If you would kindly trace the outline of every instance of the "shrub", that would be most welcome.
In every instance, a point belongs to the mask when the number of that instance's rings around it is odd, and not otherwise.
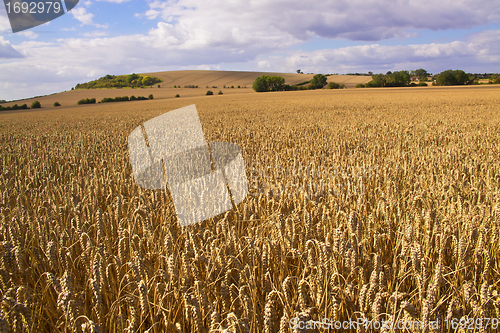
[[[429,85],[425,82],[420,82],[416,85],[421,86],[427,86]]]
[[[332,81],[333,82],[329,82],[328,84],[328,88],[331,89],[339,89],[341,88],[340,84],[337,83]]]
[[[357,88],[365,88],[365,85],[361,83],[359,83],[354,87]]]
[[[234,85],[232,85],[231,88],[234,88]]]
[[[283,77],[279,76],[272,76],[262,75],[264,76],[257,77],[253,84],[253,89],[257,92],[277,91],[281,91],[285,90],[285,80]]]
[[[240,88],[240,85],[238,85],[237,88]]]
[[[131,98],[128,100],[133,101],[137,100],[137,98],[133,95],[129,97]]]
[[[468,75],[462,70],[447,70],[438,74],[436,78],[436,85],[441,86],[460,85],[464,85],[469,83],[470,79],[469,75]]]
[[[76,103],[80,105],[81,104],[94,104],[96,103],[96,99],[94,98],[88,99],[90,98],[85,98],[80,100]]]
[[[41,108],[41,105],[39,101],[35,101],[31,104],[31,108],[33,109],[37,108]]]
[[[220,89],[218,93],[220,95],[222,95],[223,93]]]
[[[153,78],[148,76],[144,76],[142,79],[142,85],[145,86],[151,86],[155,83]]]
[[[174,84],[174,88],[177,88],[176,84],[175,86]]]
[[[158,88],[160,88],[160,85],[158,83]]]
[[[53,106],[56,107],[61,106],[61,104],[60,103],[56,101],[57,102],[54,102]]]
[[[181,95],[177,94],[176,93],[175,98],[179,98],[180,96]]]
[[[206,95],[213,95],[213,92],[210,90],[209,89],[206,93]]]
[[[318,74],[314,76],[310,83],[310,89],[320,89],[324,87],[327,83],[327,77],[321,74]]]
[[[154,99],[153,94],[150,94],[148,97],[149,100],[153,100]]]
[[[22,106],[18,106],[17,104],[12,105],[14,106],[6,107],[2,107],[0,104],[0,111],[9,110],[28,109],[29,109],[27,105],[28,104],[23,104]]]

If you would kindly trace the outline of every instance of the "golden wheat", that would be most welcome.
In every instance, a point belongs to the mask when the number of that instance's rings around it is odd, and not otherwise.
[[[418,90],[399,89],[327,91],[254,94],[215,99],[197,98],[189,101],[197,104],[207,141],[228,141],[240,145],[247,169],[250,193],[236,209],[186,228],[179,227],[169,191],[142,190],[133,182],[126,139],[130,131],[145,120],[181,106],[186,102],[153,100],[135,110],[133,105],[100,105],[61,110],[1,115],[0,130],[0,331],[10,332],[283,332],[321,332],[326,330],[294,328],[290,322],[332,320],[423,320],[498,317],[500,312],[499,282],[500,202],[500,117],[498,88],[471,87]]]

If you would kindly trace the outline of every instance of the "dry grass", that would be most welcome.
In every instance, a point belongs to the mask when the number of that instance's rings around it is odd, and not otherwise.
[[[1,299],[0,326],[4,332],[290,332],[289,319],[415,319],[500,317],[499,291],[500,138],[499,87],[469,87],[460,89],[396,89],[293,92],[223,96],[219,99],[199,98],[89,105],[73,108],[0,115],[0,222],[0,283]],[[208,141],[230,141],[242,147],[252,191],[236,211],[184,228],[177,224],[173,205],[166,192],[141,189],[134,184],[128,159],[127,136],[138,124],[160,114],[195,102]]]

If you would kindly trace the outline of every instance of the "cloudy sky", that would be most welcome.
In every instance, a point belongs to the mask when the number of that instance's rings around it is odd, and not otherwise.
[[[384,73],[388,71],[423,68],[434,74],[449,69],[462,69],[468,72],[500,72],[500,0],[349,0],[319,1],[289,0],[170,0],[166,1],[116,0],[82,0],[73,10],[51,22],[13,35],[7,16],[5,7],[0,4],[0,99],[12,100],[67,90],[79,83],[95,79],[106,74],[120,74],[183,69],[206,69],[293,72],[299,69],[307,73],[338,73],[365,72]]]

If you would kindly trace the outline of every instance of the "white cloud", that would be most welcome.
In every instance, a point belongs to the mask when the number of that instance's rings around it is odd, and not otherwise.
[[[28,31],[19,32],[19,34],[29,38],[32,39],[36,39],[39,35],[37,34],[32,31],[28,30]]]
[[[151,9],[147,11],[146,10],[145,15],[147,18],[148,19],[152,20],[157,18],[160,13],[159,11],[152,9]]]
[[[354,40],[374,41],[391,38],[403,38],[416,34],[410,30],[421,29],[441,30],[458,28],[463,29],[500,21],[500,6],[498,1],[484,0],[467,1],[445,0],[440,1],[428,0],[407,0],[395,2],[388,0],[316,1],[313,6],[308,2],[301,0],[285,0],[263,1],[234,0],[230,1],[222,0],[202,1],[194,0],[160,1],[156,0],[149,3],[150,10],[144,15],[148,18],[156,18],[156,12],[161,12],[161,16],[166,22],[171,23],[179,30],[192,32],[192,39],[197,37],[195,32],[201,30],[206,32],[212,40],[230,41],[232,37],[257,37],[261,39],[269,38],[275,41],[285,41],[291,39],[306,40],[313,36],[332,38],[343,38]],[[237,27],[239,36],[231,36],[232,29]]]
[[[271,66],[271,65],[268,61],[264,60],[257,62],[258,67],[263,69],[270,68]]]
[[[10,32],[12,31],[11,28],[9,20],[6,12],[5,7],[0,5],[0,32],[8,31]]]
[[[300,67],[303,71],[328,73],[337,72],[341,73],[352,72],[385,72],[389,70],[415,69],[421,67],[433,72],[439,72],[446,69],[462,69],[473,72],[479,70],[479,64],[488,64],[493,71],[500,71],[500,30],[472,34],[466,42],[460,41],[439,44],[435,43],[430,44],[386,46],[376,44],[310,51],[295,51],[287,57],[275,57],[267,59],[272,68],[288,72]]]
[[[98,0],[96,1],[101,1],[115,3],[122,3],[130,1],[128,0]]]
[[[81,7],[78,7],[71,10],[70,13],[78,20],[84,25],[93,25],[98,28],[104,28],[104,29],[108,28],[108,24],[103,25],[99,24],[93,22],[93,17],[95,16],[91,13],[88,13],[85,8]]]
[[[86,9],[80,6],[80,7],[73,8],[70,12],[75,18],[83,24],[85,25],[89,25],[93,24],[92,20],[94,15],[90,13],[87,13]]]
[[[5,40],[3,36],[0,36],[0,59],[5,58],[21,58],[24,56],[12,47],[9,41]],[[1,78],[1,73],[0,76]]]
[[[100,37],[107,36],[108,34],[107,32],[103,31],[95,31],[91,32],[83,33],[83,36],[86,37]]]

